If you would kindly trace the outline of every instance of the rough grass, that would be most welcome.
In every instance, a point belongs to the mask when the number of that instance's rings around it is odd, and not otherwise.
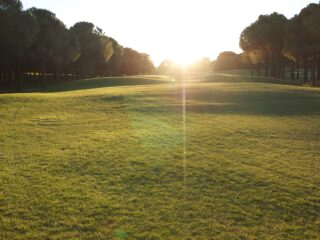
[[[60,86],[57,93],[36,93],[0,95],[0,239],[320,239],[320,91],[316,89],[258,82],[242,77],[240,82],[228,80],[230,76],[224,75],[222,79],[207,83],[187,83],[186,127],[184,132],[181,85],[177,83],[157,85],[106,88],[92,81],[69,83]],[[92,88],[88,90],[70,91],[83,88]]]

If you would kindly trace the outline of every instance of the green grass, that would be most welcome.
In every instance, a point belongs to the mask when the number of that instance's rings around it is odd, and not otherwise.
[[[122,86],[143,85],[147,85],[165,83],[172,82],[172,78],[167,76],[157,75],[145,75],[141,76],[137,75],[136,76],[122,77],[109,77],[103,78],[87,79],[75,81],[70,82],[57,85],[51,86],[47,89],[47,92],[55,92],[81,90],[91,89],[96,88],[111,87]]]
[[[104,80],[89,80],[63,84],[48,92],[0,95],[0,239],[239,239],[320,239],[320,90],[311,88],[258,82],[243,76],[238,76],[239,82],[226,74],[206,76],[207,81],[189,82],[187,88],[186,126],[184,132],[183,123],[182,89],[179,83],[151,85],[110,87]]]

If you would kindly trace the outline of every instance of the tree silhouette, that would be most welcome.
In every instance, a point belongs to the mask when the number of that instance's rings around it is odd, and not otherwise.
[[[24,86],[33,88],[38,86],[40,81],[42,87],[62,81],[60,76],[64,76],[63,80],[94,77],[100,76],[146,74],[155,73],[155,68],[148,54],[142,53],[130,48],[124,48],[114,39],[106,35],[102,29],[89,22],[78,22],[68,30],[63,22],[57,18],[55,14],[47,10],[34,8],[23,11],[21,0],[0,0],[0,89],[20,89]],[[290,79],[300,78],[300,68],[303,68],[303,77],[305,82],[310,80],[314,86],[320,79],[320,4],[313,3],[302,9],[299,14],[288,20],[281,14],[275,12],[269,15],[260,15],[256,21],[242,31],[240,38],[240,46],[244,52],[240,54],[229,52],[222,52],[214,63],[215,70],[249,67],[260,75],[263,69],[266,77],[272,77],[285,78],[286,69],[290,69]],[[171,61],[164,61],[158,69],[158,73],[174,75],[178,79],[182,72],[182,68]],[[204,59],[189,67],[193,72],[200,69],[209,67],[209,61]]]
[[[302,9],[300,13],[292,18],[289,22],[286,27],[286,31],[284,44],[284,48],[283,52],[286,57],[297,64],[297,73],[299,73],[299,66],[301,62],[304,70],[304,82],[307,82],[308,78],[308,73],[311,69],[311,79],[314,86],[316,83],[316,74],[317,76],[317,80],[320,80],[320,35],[319,31],[320,21],[320,4],[309,4],[306,8]]]
[[[120,75],[121,73],[122,61],[124,50],[124,48],[115,40],[111,38],[109,40],[111,41],[113,52],[113,54],[110,59],[106,65],[105,70],[107,75]]]
[[[64,24],[60,20],[56,18],[55,14],[47,10],[34,8],[32,8],[27,11],[34,16],[40,27],[40,30],[37,36],[36,40],[32,46],[29,51],[29,57],[36,65],[40,65],[41,72],[42,78],[42,85],[45,89],[46,85],[46,72],[48,66],[57,66],[62,58],[62,49],[64,44],[66,33],[66,28]]]
[[[262,55],[265,58],[263,62],[265,65],[266,75],[272,77],[281,77],[282,73],[284,69],[283,62],[283,57],[282,53],[283,47],[283,43],[285,31],[285,25],[287,22],[286,16],[276,13],[268,15],[260,15],[257,21],[252,24],[248,27],[241,33],[240,40],[240,46],[243,50],[248,52],[259,58],[259,63],[261,63],[261,59]]]
[[[92,76],[100,72],[100,74],[104,72],[100,69],[104,68],[114,53],[113,48],[113,43],[111,39],[103,35],[101,28],[96,28],[93,23],[83,22],[77,22],[70,30],[79,38],[80,49],[81,53],[79,58],[76,62],[74,66],[80,71],[83,77],[87,77]]]
[[[220,53],[215,63],[214,69],[219,70],[235,69],[239,68],[243,68],[243,62],[242,62],[240,54],[237,54],[233,52],[227,51]]]
[[[15,87],[20,90],[22,86],[37,87],[39,82],[44,89],[48,83],[56,83],[61,81],[61,75],[64,76],[64,80],[77,78],[113,75],[130,74],[142,74],[154,72],[154,67],[148,55],[131,49],[125,51],[123,47],[115,40],[105,35],[102,29],[91,23],[85,22],[79,22],[69,29],[67,29],[63,22],[58,19],[54,13],[44,9],[33,8],[23,11],[21,2],[18,0],[0,0],[0,89],[7,89]]]
[[[21,11],[23,6],[22,5],[21,1],[19,0],[0,0],[0,11],[9,10],[17,11]]]
[[[22,7],[21,3],[17,1],[12,1],[13,5],[9,5],[9,1],[4,1],[6,4],[1,3],[0,14],[0,66],[2,66],[1,81],[0,81],[3,85],[8,86],[13,85],[13,83],[17,83],[15,85],[19,90],[21,87],[21,83],[22,79],[21,72],[21,65],[23,64],[26,53],[36,39],[37,34],[39,30],[39,26],[31,14],[27,12],[19,11]]]

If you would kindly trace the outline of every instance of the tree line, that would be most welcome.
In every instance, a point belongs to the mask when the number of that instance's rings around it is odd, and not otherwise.
[[[246,53],[242,53],[238,54],[231,51],[224,51],[219,54],[216,60],[212,61],[211,67],[212,65],[212,70],[221,70],[240,69],[247,69],[251,67],[251,63],[250,65],[247,60],[247,55]]]
[[[244,52],[241,56],[243,63],[256,70],[259,75],[263,74],[267,77],[281,78],[302,79],[304,82],[311,81],[314,86],[320,79],[320,4],[313,3],[302,9],[300,13],[296,15],[292,18],[288,19],[283,15],[275,12],[269,15],[260,15],[256,21],[242,31],[240,38],[240,46]],[[285,75],[289,72],[289,76]]]
[[[124,75],[147,74],[155,72],[155,68],[148,55],[129,48],[123,47],[114,39],[105,35],[102,29],[89,22],[78,22],[69,28],[50,11],[43,9],[33,8],[24,10],[20,0],[0,0],[0,89],[4,90],[13,89],[20,90],[23,88],[46,88],[48,84],[57,83],[61,81],[83,78],[88,78],[100,76],[115,76]]]

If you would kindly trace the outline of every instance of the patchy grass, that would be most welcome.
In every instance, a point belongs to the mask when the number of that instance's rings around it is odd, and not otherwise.
[[[56,92],[0,95],[0,239],[320,239],[320,153],[320,91],[303,87],[256,82],[242,77],[241,82],[213,83],[187,83],[186,128],[183,123],[182,89],[180,83],[170,84],[105,88],[93,81],[69,83]]]

